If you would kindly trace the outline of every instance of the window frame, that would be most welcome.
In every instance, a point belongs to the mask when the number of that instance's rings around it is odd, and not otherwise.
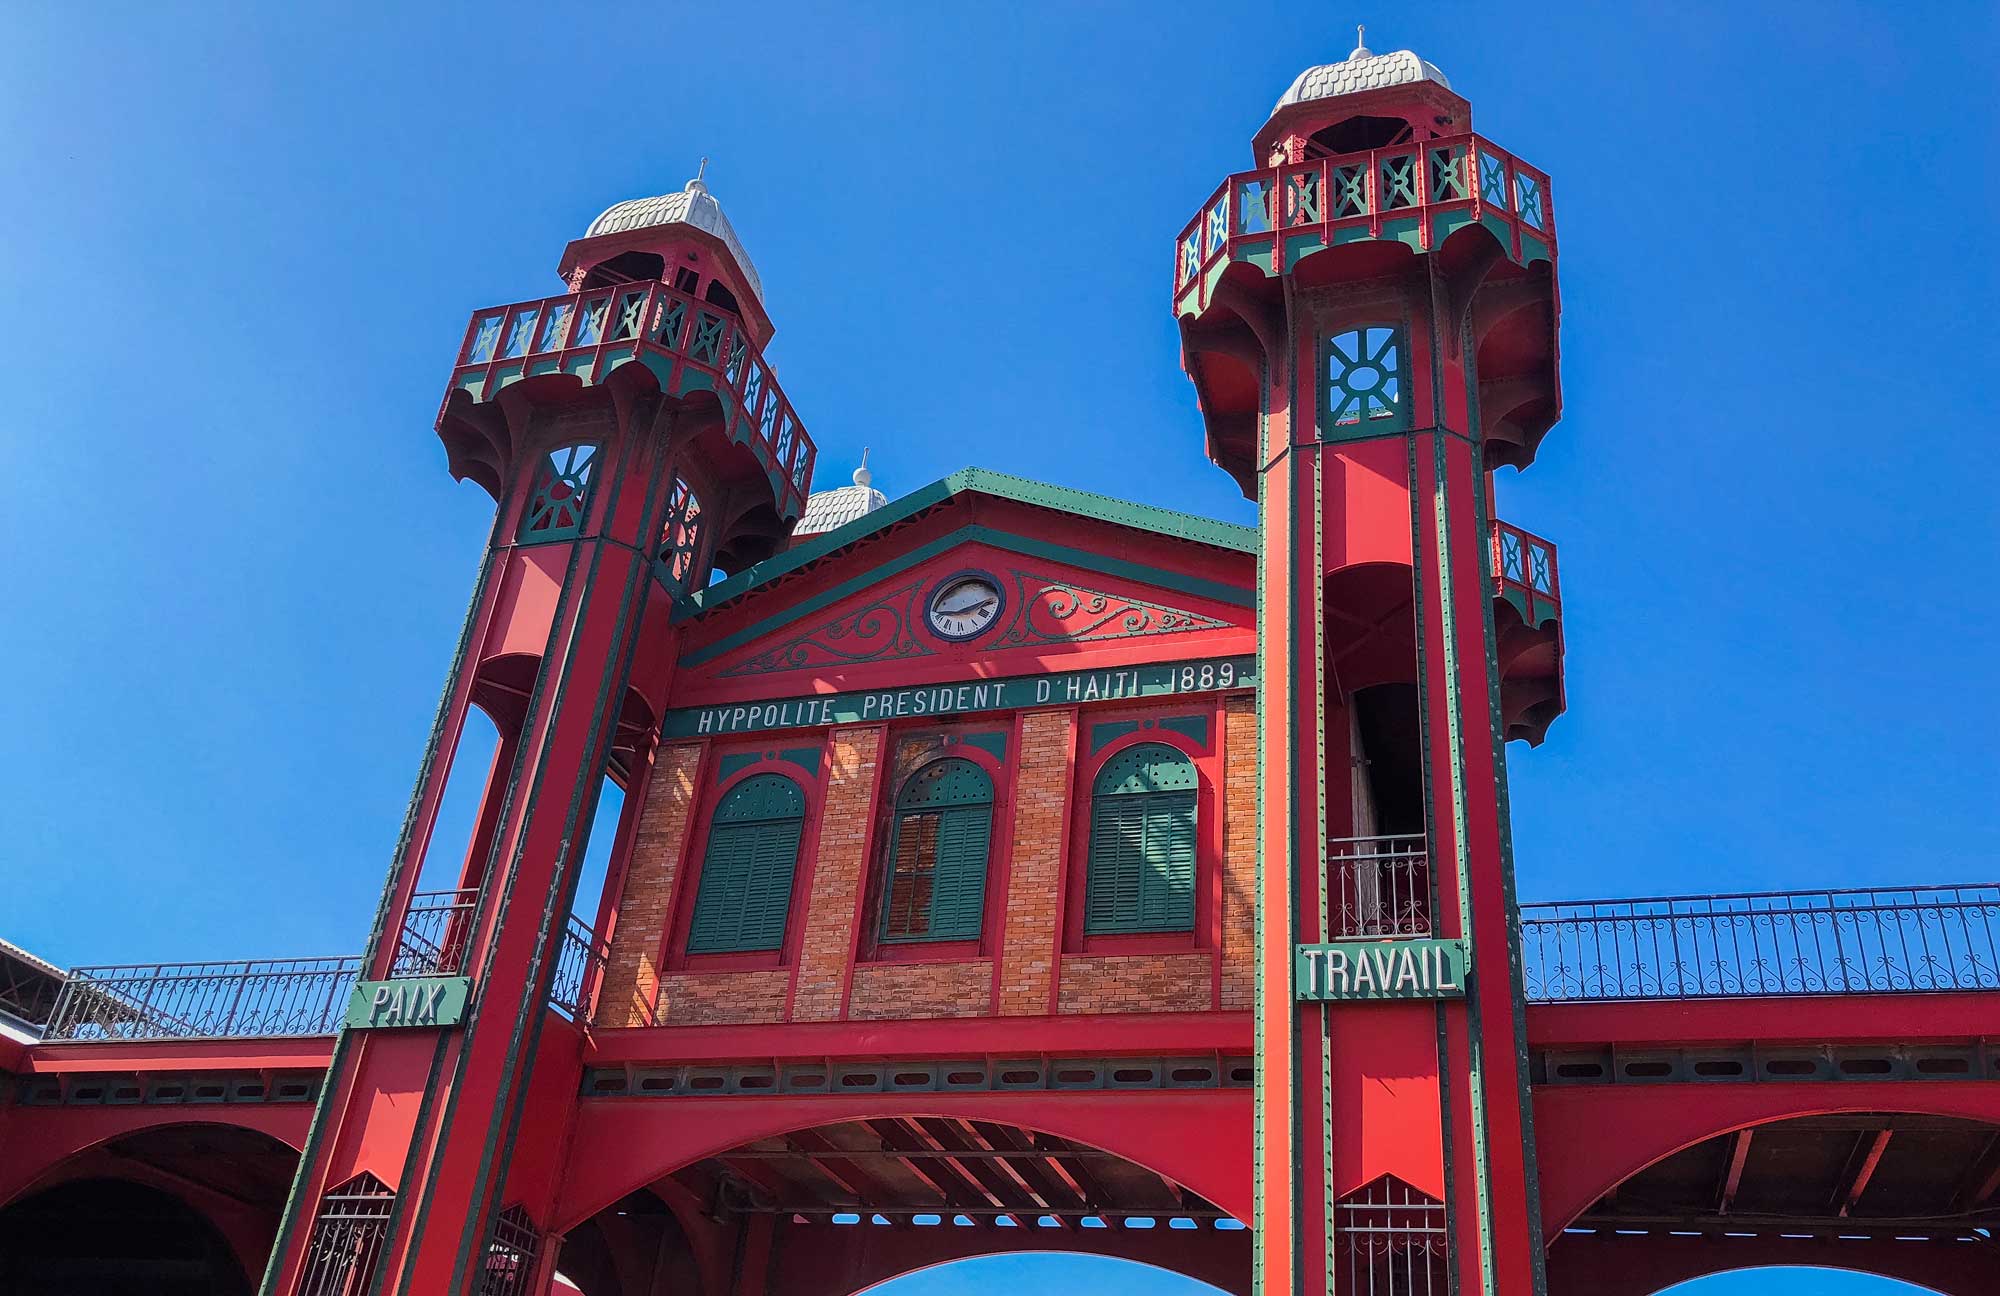
[[[1071,791],[1068,855],[1060,948],[1067,955],[1182,953],[1219,953],[1221,945],[1223,827],[1220,788],[1223,712],[1219,699],[1212,704],[1078,713],[1077,754]],[[1090,848],[1097,798],[1097,781],[1106,766],[1132,747],[1147,744],[1166,745],[1191,761],[1195,772],[1195,861],[1193,922],[1188,930],[1093,933],[1087,931]],[[1206,744],[1160,722],[1199,712],[1209,722]],[[1088,752],[1092,727],[1122,721],[1133,721],[1137,727]]]
[[[880,853],[878,897],[875,906],[874,943],[879,948],[951,945],[977,947],[982,943],[990,910],[999,789],[993,772],[958,750],[963,744],[945,747],[910,771],[892,795],[888,806],[886,843]],[[970,934],[932,935],[929,930],[920,935],[895,935],[889,930],[895,887],[898,850],[902,841],[905,819],[933,813],[942,818],[943,811],[902,805],[905,797],[926,772],[949,762],[965,764],[982,777],[987,787],[986,801],[962,803],[969,808],[983,808],[986,816],[986,837],[976,929]],[[933,857],[931,873],[935,879],[936,861]]]
[[[699,797],[699,807],[682,842],[659,965],[666,973],[697,973],[791,968],[796,964],[804,935],[814,870],[817,862],[820,816],[824,795],[825,762],[823,753],[815,772],[760,745],[748,751],[710,747],[697,774],[697,787],[715,779]],[[787,778],[799,787],[804,797],[803,819],[783,937],[777,950],[696,952],[689,949],[699,890],[717,810],[737,786],[751,778],[772,774]],[[729,757],[750,755],[756,758],[719,779],[714,773]]]
[[[964,963],[999,959],[1004,945],[1014,828],[1013,766],[1009,764],[1020,744],[1018,712],[1000,722],[988,721],[942,727],[927,725],[885,729],[867,845],[867,867],[856,935],[854,966],[925,963]],[[993,788],[984,892],[979,931],[975,938],[883,940],[890,862],[898,819],[896,805],[903,787],[922,770],[941,759],[964,759],[981,769]],[[892,783],[897,754],[903,745],[935,740],[939,746],[913,764],[901,781]],[[999,757],[972,739],[1001,738],[1007,758]]]

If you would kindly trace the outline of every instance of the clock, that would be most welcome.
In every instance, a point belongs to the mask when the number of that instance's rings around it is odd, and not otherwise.
[[[1003,603],[1003,596],[997,582],[985,573],[967,572],[945,578],[932,595],[927,606],[927,620],[933,632],[943,639],[958,641],[974,638],[989,629],[998,619]]]

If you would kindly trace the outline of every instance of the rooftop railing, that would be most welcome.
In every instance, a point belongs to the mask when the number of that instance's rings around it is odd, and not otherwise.
[[[1555,229],[1548,177],[1476,135],[1465,134],[1243,172],[1226,179],[1176,241],[1175,298],[1200,285],[1205,295],[1208,272],[1224,260],[1260,260],[1272,271],[1283,270],[1277,260],[1297,235],[1314,247],[1363,239],[1404,238],[1426,251],[1460,223],[1486,223],[1517,262],[1553,256]]]
[[[724,405],[733,438],[749,445],[778,490],[783,510],[795,515],[802,511],[817,451],[767,364],[733,312],[696,299],[654,280],[485,309],[473,315],[453,371],[452,384],[483,400],[519,379],[561,372],[594,385],[619,364],[651,355],[669,368],[661,376],[661,388],[678,393],[696,389],[713,390]]]
[[[254,960],[80,967],[69,971],[42,1039],[49,1041],[184,1041],[331,1035],[340,1029],[363,964],[359,956],[327,958]],[[418,895],[392,967],[395,978],[462,974],[469,906],[457,891]],[[607,951],[588,925],[572,916],[563,938],[550,995],[550,1006],[570,1021],[580,1019]]]
[[[1963,886],[1664,897],[1525,905],[1521,910],[1522,955],[1527,999],[1548,1002],[2000,990],[2000,883]]]

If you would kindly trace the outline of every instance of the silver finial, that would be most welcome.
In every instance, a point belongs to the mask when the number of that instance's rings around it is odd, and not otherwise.
[[[851,476],[854,485],[866,489],[872,485],[872,475],[867,466],[867,461],[869,452],[868,448],[864,447],[860,465]]]
[[[1373,56],[1372,52],[1365,46],[1365,25],[1357,24],[1357,44],[1354,50],[1349,54],[1349,61]]]
[[[709,159],[704,156],[700,160],[696,177],[692,178],[684,187],[685,192],[696,193],[706,193],[705,172]]]

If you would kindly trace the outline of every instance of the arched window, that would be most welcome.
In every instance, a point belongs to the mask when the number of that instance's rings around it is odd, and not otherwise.
[[[1197,775],[1191,758],[1162,743],[1140,743],[1118,753],[1100,770],[1093,788],[1085,903],[1085,934],[1191,931],[1194,925],[1197,821]]]
[[[991,779],[970,760],[951,758],[927,763],[909,777],[897,799],[885,882],[881,937],[886,942],[976,939],[980,933],[984,904],[994,794]]]
[[[701,871],[687,945],[689,954],[774,951],[782,947],[804,820],[805,796],[797,784],[782,775],[751,776],[731,789],[715,810]]]
[[[685,479],[677,477],[673,485],[666,522],[663,529],[659,557],[670,579],[684,587],[688,586],[697,566],[701,551],[704,526],[701,502]]]
[[[545,455],[535,468],[535,483],[523,514],[519,538],[523,541],[553,540],[573,537],[580,531],[586,518],[599,446],[584,443],[556,448]]]

